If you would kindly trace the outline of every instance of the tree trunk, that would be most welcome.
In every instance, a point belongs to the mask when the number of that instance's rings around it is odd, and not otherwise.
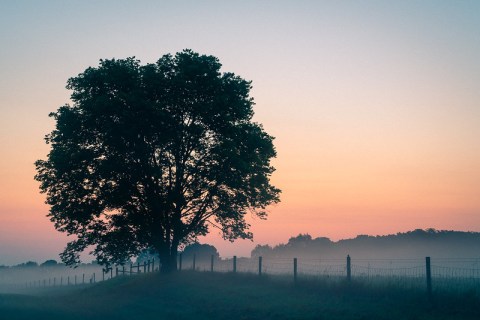
[[[172,253],[167,252],[163,254],[160,254],[160,261],[161,265],[160,272],[166,274],[171,273],[177,271],[177,255],[176,251]]]

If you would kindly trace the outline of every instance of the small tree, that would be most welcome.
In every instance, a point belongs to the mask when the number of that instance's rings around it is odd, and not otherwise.
[[[56,260],[50,259],[52,260],[47,260],[40,265],[40,266],[45,267],[49,267],[56,266],[58,264]]]
[[[202,244],[195,242],[185,247],[182,253],[184,258],[188,260],[192,259],[194,255],[196,256],[196,260],[199,261],[206,261],[204,260],[210,261],[212,255],[213,255],[215,260],[219,260],[220,256],[217,250],[214,246],[207,244]]]
[[[141,65],[135,58],[102,60],[97,68],[90,67],[76,77],[69,79],[67,88],[73,90],[71,97],[74,105],[64,105],[51,115],[56,121],[56,127],[45,139],[52,146],[47,160],[37,160],[35,179],[41,182],[40,190],[48,196],[46,202],[51,206],[49,216],[57,230],[77,237],[68,243],[60,258],[70,266],[79,262],[79,253],[93,245],[93,252],[101,264],[120,263],[146,249],[152,249],[159,254],[164,272],[175,270],[179,245],[190,243],[199,236],[207,234],[210,226],[219,227],[225,239],[252,238],[245,216],[248,212],[262,219],[266,218],[265,207],[279,201],[279,190],[270,184],[269,179],[274,170],[269,160],[276,155],[271,136],[267,134],[259,124],[252,122],[254,100],[249,96],[251,83],[231,73],[221,73],[219,59],[185,50],[173,56],[165,55],[154,64]]]

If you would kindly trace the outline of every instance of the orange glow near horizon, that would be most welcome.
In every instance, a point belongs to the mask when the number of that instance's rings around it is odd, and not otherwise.
[[[218,57],[225,70],[252,81],[255,118],[273,136],[278,155],[274,161],[273,185],[282,190],[280,204],[270,207],[267,221],[249,217],[255,241],[238,241],[231,244],[220,239],[216,230],[200,241],[213,243],[223,256],[247,255],[256,244],[279,244],[300,233],[308,233],[314,237],[325,236],[335,240],[354,237],[359,234],[383,235],[423,228],[480,232],[480,66],[478,60],[480,53],[480,5],[476,3],[432,4],[428,2],[365,5],[353,3],[296,2],[262,3],[247,0],[237,4],[220,3],[213,11],[212,4],[194,2],[181,8],[173,4],[152,4],[149,11],[133,5],[113,6],[107,2],[95,6],[46,3],[4,5],[0,11],[0,40],[4,42],[0,54],[0,253],[0,265],[55,258],[65,245],[68,237],[55,231],[47,217],[48,209],[34,179],[34,161],[45,158],[49,150],[42,137],[55,127],[48,114],[69,101],[69,91],[64,89],[67,79],[98,63],[101,58],[137,56],[143,63],[155,62],[161,55],[188,48]]]

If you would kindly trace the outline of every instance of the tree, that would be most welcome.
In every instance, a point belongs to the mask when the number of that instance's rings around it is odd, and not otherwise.
[[[49,267],[56,266],[58,264],[56,260],[50,259],[52,260],[47,260],[40,265],[40,266],[45,267]]]
[[[197,242],[195,242],[185,247],[182,253],[184,258],[188,260],[192,259],[195,254],[197,262],[198,261],[210,261],[212,255],[213,255],[215,260],[219,260],[220,256],[217,250],[214,246],[207,244],[201,244]]]
[[[33,261],[27,261],[27,262],[16,265],[16,267],[37,267],[38,265],[38,263]]]
[[[159,261],[159,258],[158,253],[150,249],[144,249],[146,250],[142,250],[138,255],[136,261],[136,263],[143,264],[143,263],[148,261],[151,260]]]
[[[251,83],[232,73],[221,73],[219,60],[212,56],[200,55],[190,50],[185,50],[174,55],[164,55],[156,63],[143,65],[135,58],[100,60],[99,67],[89,67],[82,73],[68,80],[67,89],[73,90],[71,97],[72,105],[66,104],[50,115],[56,120],[56,128],[45,138],[51,149],[46,160],[39,160],[35,163],[41,192],[46,193],[46,203],[50,205],[49,217],[57,230],[75,236],[75,240],[69,242],[60,257],[68,265],[79,264],[79,253],[93,246],[92,252],[102,264],[120,263],[146,249],[152,249],[159,254],[164,272],[175,270],[178,248],[206,234],[211,226],[219,228],[224,239],[253,238],[244,216],[249,213],[262,219],[266,218],[265,207],[279,201],[280,190],[270,184],[270,177],[274,169],[269,161],[277,155],[270,136],[266,133],[261,125],[252,121],[254,103],[249,94]]]
[[[251,258],[265,257],[271,255],[273,251],[273,248],[269,245],[262,245],[258,244],[251,252]]]

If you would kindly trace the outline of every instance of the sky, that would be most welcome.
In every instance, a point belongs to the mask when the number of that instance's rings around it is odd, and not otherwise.
[[[265,221],[249,217],[255,241],[224,242],[215,230],[202,241],[215,245],[222,256],[247,256],[256,244],[279,244],[300,233],[308,233],[314,237],[324,236],[335,240],[354,237],[359,234],[383,235],[421,228],[448,230],[480,231],[480,17],[480,1],[266,1],[181,1],[26,1],[2,0],[0,8],[0,264],[12,265],[30,260],[41,262],[48,259],[57,259],[69,238],[55,230],[46,216],[48,209],[34,179],[34,160],[45,158],[49,150],[43,139],[55,126],[48,114],[68,102],[71,93],[65,87],[67,79],[98,63],[99,59],[136,57],[144,63],[152,63],[165,54],[188,49],[219,57],[224,72],[232,72],[252,82],[251,94],[256,103],[254,120],[262,124],[267,132],[275,137],[277,153],[272,183],[282,190],[281,203],[268,208],[269,218]]]

